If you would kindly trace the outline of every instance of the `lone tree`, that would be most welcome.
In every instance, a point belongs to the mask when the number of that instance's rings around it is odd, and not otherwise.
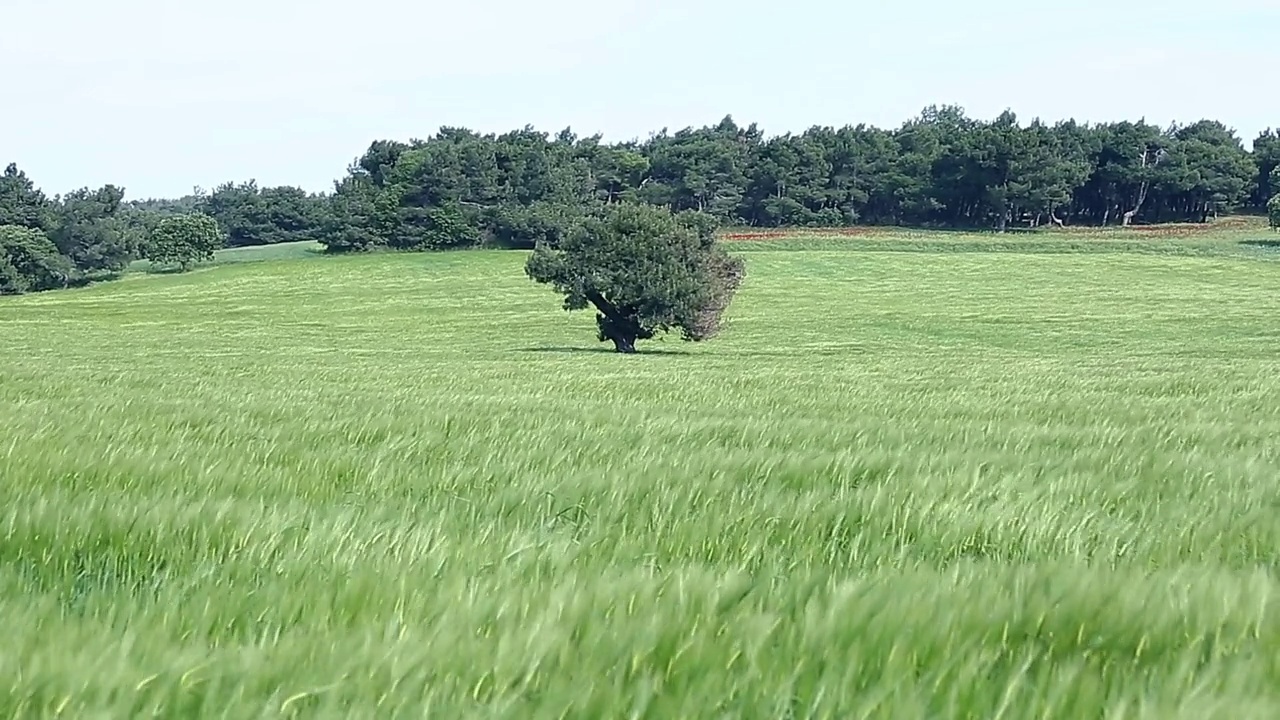
[[[1270,225],[1273,230],[1280,230],[1280,193],[1270,199],[1267,206]]]
[[[145,250],[145,258],[158,265],[178,265],[183,272],[194,262],[213,259],[214,252],[223,246],[223,237],[216,220],[199,212],[168,217],[161,221],[152,232]]]
[[[636,340],[653,338],[657,333],[679,328],[686,341],[702,341],[720,331],[722,316],[744,276],[744,263],[717,245],[714,238],[715,220],[699,212],[673,213],[663,208],[625,203],[613,205],[575,225],[557,244],[539,244],[526,264],[526,274],[536,282],[549,284],[565,296],[564,309],[570,311],[595,307],[600,341],[612,341],[618,353],[634,353]]]

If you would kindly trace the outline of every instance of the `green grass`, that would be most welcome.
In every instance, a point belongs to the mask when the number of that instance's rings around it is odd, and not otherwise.
[[[317,242],[305,242],[282,243],[271,245],[228,248],[217,251],[211,263],[203,263],[197,267],[204,268],[248,262],[311,258],[323,252],[324,246]],[[128,269],[130,273],[149,272],[152,264],[145,260],[137,260],[130,264]]]
[[[478,252],[248,262],[0,301],[0,687],[0,717],[500,717],[1271,718],[1280,715],[1280,263],[1242,257],[1120,253],[881,252],[839,245],[802,251],[749,247],[748,275],[724,335],[706,344],[648,342],[640,356],[598,352],[591,315],[563,313],[554,294],[522,277],[522,253]]]

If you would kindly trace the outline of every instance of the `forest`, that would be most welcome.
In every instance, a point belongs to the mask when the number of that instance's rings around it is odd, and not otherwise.
[[[599,136],[580,137],[568,129],[552,134],[529,127],[496,135],[447,126],[428,139],[375,140],[326,193],[310,193],[296,187],[259,187],[255,181],[229,182],[179,198],[126,200],[124,188],[112,185],[49,196],[20,168],[9,164],[0,180],[0,294],[49,289],[115,276],[147,252],[150,235],[167,216],[200,213],[215,219],[227,248],[313,240],[335,253],[377,249],[426,250],[482,246],[526,249],[558,241],[566,229],[618,202],[705,213],[722,226],[779,227],[873,225],[1004,230],[1059,226],[1099,226],[1181,222],[1203,223],[1228,212],[1263,212],[1280,190],[1280,134],[1269,128],[1252,141],[1252,150],[1227,126],[1211,119],[1163,128],[1140,120],[1086,125],[1073,121],[1021,123],[1009,110],[992,120],[975,119],[956,106],[931,107],[894,130],[860,125],[821,127],[768,137],[755,123],[743,127],[728,116],[714,125],[653,133],[648,139],[608,143]]]

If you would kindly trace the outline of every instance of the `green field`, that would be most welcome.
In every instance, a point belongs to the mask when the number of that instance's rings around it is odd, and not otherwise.
[[[1043,253],[985,252],[981,240],[916,236],[875,242],[801,240],[740,244],[749,272],[723,335],[707,343],[649,342],[633,357],[601,351],[591,314],[561,312],[557,295],[522,276],[523,253],[491,251],[328,258],[303,253],[0,301],[0,718],[66,717],[937,718],[1280,718],[1280,257],[1265,245],[1216,240],[1042,245]]]

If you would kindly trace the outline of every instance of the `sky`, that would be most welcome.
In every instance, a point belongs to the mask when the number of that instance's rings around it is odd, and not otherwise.
[[[1098,121],[1146,119],[1161,125],[1211,118],[1235,128],[1247,145],[1263,128],[1280,126],[1280,99],[1273,87],[1280,0],[1077,0],[1069,5],[1022,0],[786,0],[543,0],[215,0],[0,0],[0,166],[14,161],[49,195],[113,182],[132,198],[173,197],[233,180],[325,191],[375,139],[427,138],[446,125],[497,133],[529,125],[552,133],[564,128],[612,141],[646,137],[653,131],[711,124],[728,115],[773,135],[819,125],[867,124],[894,128],[932,104],[959,104],[972,116],[991,118],[1009,107],[1022,119]]]

